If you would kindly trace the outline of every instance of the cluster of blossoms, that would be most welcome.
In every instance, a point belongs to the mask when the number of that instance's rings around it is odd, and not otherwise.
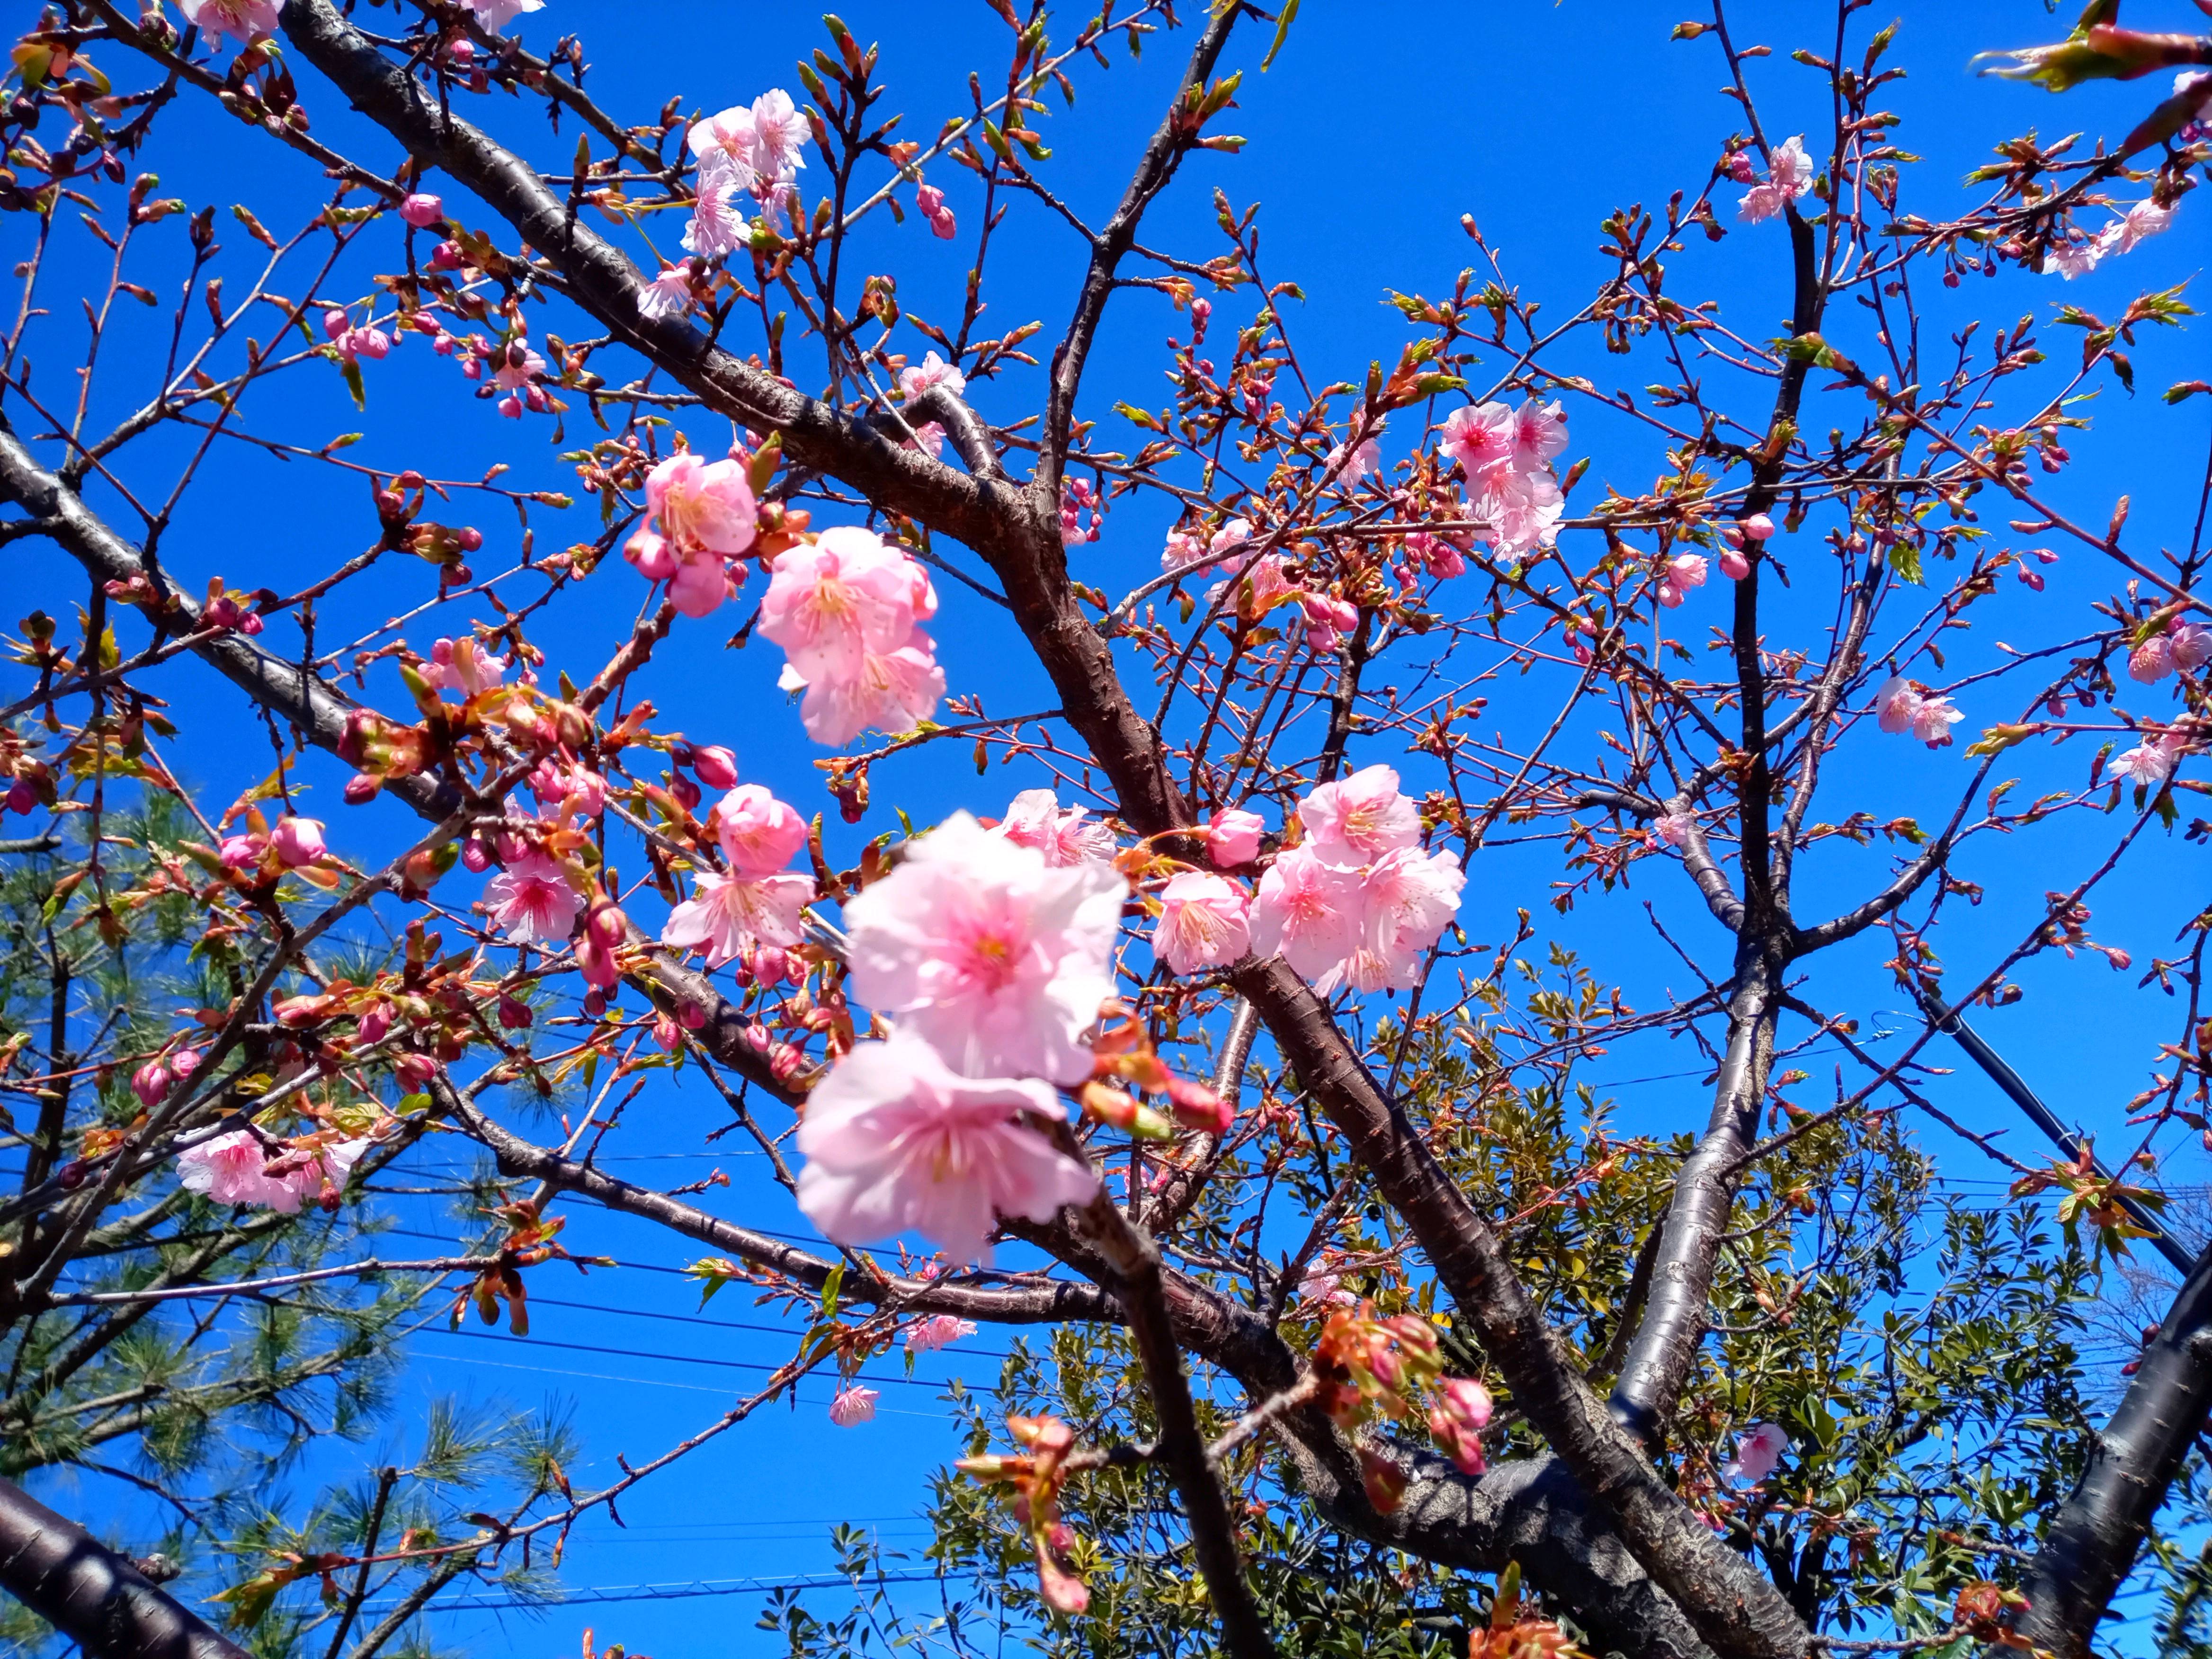
[[[1297,809],[1304,839],[1277,855],[1261,880],[1249,917],[1251,947],[1264,956],[1279,954],[1326,995],[1343,988],[1364,992],[1404,988],[1418,981],[1422,960],[1458,909],[1465,873],[1448,854],[1421,852],[1419,819],[1413,804],[1400,793],[1398,773],[1386,765],[1375,765],[1312,791]]]
[[[1104,504],[1101,496],[1090,480],[1076,479],[1064,483],[1060,512],[1064,546],[1073,547],[1098,541],[1103,531]]]
[[[1516,410],[1496,400],[1455,410],[1443,424],[1440,449],[1465,469],[1468,493],[1467,516],[1483,522],[1494,550],[1513,558],[1554,543],[1565,499],[1550,465],[1567,442],[1564,411],[1558,403],[1544,404],[1532,398]]]
[[[265,876],[319,866],[328,855],[323,821],[289,815],[280,818],[274,830],[264,833],[257,828],[224,839],[219,849],[223,867],[239,873],[254,872]]]
[[[1091,821],[1088,811],[1081,805],[1062,809],[1051,789],[1036,788],[1018,793],[994,830],[1005,839],[1037,852],[1049,867],[1061,868],[1091,861],[1112,862],[1117,847],[1111,828],[1103,821]]]
[[[1761,512],[1720,527],[1717,532],[1722,547],[1717,560],[1722,574],[1732,580],[1742,580],[1750,574],[1750,563],[1742,546],[1747,541],[1763,543],[1773,535],[1775,527],[1770,516]],[[1677,554],[1660,561],[1657,565],[1658,583],[1655,593],[1659,605],[1670,610],[1682,605],[1689,591],[1705,585],[1711,571],[1706,557],[1695,554]]]
[[[949,1315],[938,1315],[919,1321],[907,1328],[904,1335],[905,1345],[911,1352],[917,1354],[936,1352],[955,1342],[976,1334],[977,1326],[973,1322]]]
[[[1479,1434],[1491,1421],[1495,1407],[1487,1389],[1474,1379],[1443,1376],[1443,1359],[1435,1330],[1413,1313],[1379,1318],[1369,1303],[1330,1312],[1316,1347],[1316,1402],[1358,1446],[1363,1480],[1369,1499],[1381,1513],[1394,1511],[1403,1496],[1407,1479],[1402,1468],[1369,1443],[1358,1431],[1376,1415],[1397,1421],[1414,1415],[1418,1390],[1425,1385],[1432,1391],[1426,1418],[1432,1434],[1462,1472],[1479,1478],[1488,1467]]]
[[[1931,747],[1946,746],[1952,741],[1949,728],[1964,718],[1962,712],[1951,703],[1948,696],[1929,692],[1925,687],[1899,676],[1891,676],[1876,690],[1875,705],[1880,729],[1889,733],[1909,732]]]
[[[908,364],[900,369],[898,380],[902,397],[910,405],[931,390],[940,386],[956,398],[965,393],[965,375],[955,366],[945,362],[936,350],[930,350],[920,364]],[[934,459],[940,458],[946,434],[941,422],[931,420],[913,427],[909,447],[918,447]]]
[[[915,842],[896,869],[845,904],[854,995],[894,1022],[887,1039],[859,1042],[813,1091],[799,1132],[799,1206],[829,1238],[854,1245],[913,1230],[932,1238],[958,1261],[982,1260],[995,1214],[1047,1222],[1065,1205],[1085,1203],[1098,1189],[1096,1172],[1030,1125],[1061,1115],[1053,1085],[1079,1085],[1094,1070],[1087,1040],[1113,988],[1112,951],[1127,884],[1110,863],[1080,857],[1062,865],[960,812]]]
[[[440,692],[454,691],[465,700],[501,686],[512,660],[491,652],[474,638],[456,639],[442,637],[434,641],[429,659],[416,665],[415,672],[427,688]]]
[[[1335,652],[1358,622],[1357,606],[1325,591],[1301,586],[1292,577],[1292,562],[1280,553],[1257,554],[1250,546],[1255,530],[1249,520],[1236,517],[1209,534],[1199,529],[1176,529],[1168,536],[1161,561],[1165,574],[1199,566],[1223,570],[1229,579],[1210,586],[1206,596],[1209,606],[1221,605],[1233,585],[1237,588],[1238,612],[1256,621],[1279,604],[1291,603],[1299,607],[1304,643],[1319,654]]]
[[[685,450],[662,460],[647,477],[646,490],[650,524],[639,529],[626,544],[624,556],[650,582],[668,582],[670,598],[682,614],[697,618],[713,612],[732,591],[730,564],[750,549],[757,536],[757,508],[745,461],[736,457],[710,463]]]
[[[334,1209],[349,1170],[372,1143],[367,1139],[312,1144],[268,1156],[260,1139],[251,1130],[240,1129],[216,1136],[180,1152],[177,1159],[181,1186],[218,1204],[260,1206],[288,1215],[298,1212],[303,1202],[313,1201]]]
[[[795,173],[805,167],[802,152],[811,131],[807,118],[781,88],[773,88],[757,98],[749,107],[733,106],[690,126],[686,143],[697,160],[696,199],[691,221],[681,240],[686,251],[711,258],[750,246],[752,210],[756,206],[771,214],[787,214],[797,197]]]
[[[411,326],[431,339],[433,353],[441,357],[458,358],[463,379],[480,383],[489,374],[492,390],[500,393],[495,406],[502,418],[520,419],[525,410],[542,414],[552,411],[552,399],[540,382],[549,368],[546,359],[528,344],[526,324],[518,314],[508,319],[507,338],[496,343],[480,335],[458,335],[447,330],[434,312],[427,306],[412,313]],[[432,271],[453,271],[464,269],[465,258],[459,242],[447,239],[437,244],[428,264]],[[411,196],[406,201],[439,204],[438,198]]]
[[[2112,757],[2107,773],[2112,779],[2148,787],[2164,783],[2172,775],[2176,764],[2191,746],[2189,736],[2179,727],[2173,727],[2155,737],[2148,737],[2133,747]]]
[[[936,614],[937,597],[924,566],[863,527],[839,526],[778,555],[761,611],[759,631],[785,650],[788,661],[779,684],[786,690],[804,690],[800,717],[811,738],[825,744],[843,744],[866,729],[902,732],[932,714],[945,691],[945,678],[921,624]]]
[[[1790,137],[1771,152],[1767,180],[1757,181],[1748,154],[1741,150],[1732,151],[1725,164],[1731,178],[1751,187],[1739,204],[1739,217],[1746,222],[1759,223],[1779,216],[1791,204],[1805,196],[1812,188],[1817,170],[1804,149],[1802,135]]]
[[[798,967],[785,953],[799,943],[802,912],[814,893],[812,879],[786,867],[806,842],[806,828],[797,811],[760,785],[748,783],[729,790],[709,815],[710,825],[727,862],[727,874],[701,870],[694,878],[694,896],[675,906],[662,933],[663,943],[685,951],[703,951],[709,969],[738,960],[755,980],[771,984],[798,975]]]
[[[2046,252],[2043,267],[2044,274],[2057,274],[2069,281],[2093,270],[2107,254],[2126,254],[2149,236],[2165,230],[2173,216],[2173,210],[2150,198],[2129,206],[2123,215],[2094,236],[2052,243]]]
[[[364,357],[375,362],[383,359],[397,343],[395,337],[371,324],[355,325],[345,308],[333,306],[325,311],[321,322],[326,337],[342,360],[351,364]]]
[[[146,1062],[133,1073],[131,1087],[142,1106],[149,1110],[169,1095],[174,1086],[196,1074],[203,1060],[198,1050],[184,1048]]]
[[[2212,661],[2212,628],[2177,617],[2170,621],[2164,631],[2152,635],[2134,648],[2129,658],[2130,678],[2141,684],[2153,684],[2174,672],[2191,672]]]

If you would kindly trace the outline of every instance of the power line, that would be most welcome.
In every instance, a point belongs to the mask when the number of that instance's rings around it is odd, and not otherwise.
[[[416,1336],[459,1336],[480,1340],[514,1340],[526,1343],[532,1347],[552,1348],[630,1358],[668,1362],[765,1373],[779,1370],[780,1366],[761,1362],[742,1362],[698,1356],[662,1353],[532,1337],[510,1339],[497,1332],[462,1328],[453,1329],[423,1328]],[[933,1379],[885,1376],[880,1373],[863,1373],[863,1381],[943,1389],[954,1386],[955,1379]]]
[[[648,1584],[550,1589],[544,1596],[470,1597],[434,1601],[424,1608],[425,1613],[489,1610],[539,1610],[568,1606],[624,1601],[674,1600],[795,1589],[854,1588],[855,1579],[844,1574],[817,1574],[787,1579],[697,1580],[686,1583]],[[858,1582],[863,1586],[942,1582],[950,1579],[973,1579],[981,1576],[972,1569],[957,1571],[864,1575]],[[402,1604],[403,1598],[363,1602],[363,1612],[384,1612]]]

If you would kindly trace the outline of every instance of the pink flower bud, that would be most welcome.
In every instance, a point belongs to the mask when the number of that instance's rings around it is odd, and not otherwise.
[[[169,1056],[168,1064],[173,1075],[179,1080],[188,1079],[196,1073],[202,1063],[202,1057],[198,1051],[185,1048]]]
[[[481,838],[471,837],[464,842],[460,855],[464,867],[471,873],[481,874],[489,868],[492,861],[490,849]]]
[[[735,757],[727,747],[711,745],[699,745],[693,750],[693,764],[702,783],[708,787],[719,790],[728,790],[735,786],[738,777]]]
[[[395,1070],[402,1084],[411,1092],[420,1091],[425,1088],[436,1073],[436,1061],[429,1055],[411,1052],[399,1055],[395,1063]]]
[[[372,1046],[382,1041],[391,1030],[393,1021],[392,1011],[388,1005],[378,1005],[359,1017],[357,1026],[357,1040],[364,1046]]]
[[[1225,1133],[1234,1121],[1234,1114],[1228,1102],[1207,1086],[1180,1078],[1171,1078],[1167,1089],[1174,1118],[1181,1127],[1218,1135]]]
[[[1741,551],[1731,548],[1720,555],[1717,562],[1721,573],[1729,580],[1742,580],[1750,574],[1750,566],[1747,557]]]
[[[1764,512],[1749,516],[1742,521],[1742,529],[1745,535],[1755,540],[1765,541],[1775,534],[1775,526],[1771,518]]]
[[[296,868],[318,863],[327,855],[321,821],[289,815],[281,819],[270,838],[281,862],[288,868]]]
[[[686,811],[695,811],[702,797],[702,792],[697,781],[678,774],[672,781],[671,794]]]
[[[438,223],[443,217],[442,198],[434,194],[417,192],[406,196],[400,204],[398,210],[401,217],[407,224],[416,228],[428,228]]]
[[[458,242],[449,239],[439,242],[433,251],[428,267],[434,271],[445,271],[459,268],[463,263],[463,255]]]
[[[1261,816],[1236,807],[1215,812],[1206,832],[1207,852],[1213,862],[1223,868],[1232,868],[1250,863],[1257,855],[1265,826]]]
[[[527,1006],[511,995],[501,994],[497,1009],[498,1022],[503,1029],[511,1030],[526,1029],[532,1022],[532,1012]]]
[[[143,1107],[150,1109],[167,1096],[173,1084],[173,1076],[167,1064],[157,1059],[141,1066],[132,1074],[131,1088]]]
[[[704,1028],[708,1022],[708,1011],[697,1004],[686,1001],[678,1010],[678,1021],[686,1030],[696,1031]]]
[[[266,844],[265,838],[257,833],[228,837],[222,842],[220,851],[221,861],[225,868],[235,872],[242,872],[258,866]]]
[[[346,311],[340,307],[333,307],[325,311],[321,320],[326,337],[335,342],[349,331],[349,321]]]
[[[641,528],[630,538],[624,548],[624,556],[649,582],[672,580],[679,568],[679,562],[674,550],[660,535],[648,529]]]
[[[610,902],[603,901],[592,906],[586,921],[586,933],[592,941],[605,950],[612,951],[624,941],[628,930],[627,918],[620,908]]]

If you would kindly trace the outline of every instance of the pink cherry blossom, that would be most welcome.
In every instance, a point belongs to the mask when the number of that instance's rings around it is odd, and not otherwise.
[[[2053,240],[2047,248],[2041,270],[2044,274],[2057,274],[2069,282],[2094,270],[2107,251],[2107,244],[2100,238],[2084,241]]]
[[[2174,668],[2183,672],[2192,672],[2212,660],[2212,628],[2177,618],[2170,626],[2170,652]]]
[[[179,0],[179,5],[187,21],[218,43],[226,36],[234,36],[243,46],[257,38],[273,35],[278,26],[279,0]]]
[[[774,176],[805,169],[802,152],[812,129],[804,112],[797,109],[787,94],[780,88],[768,90],[754,99],[750,111],[754,138],[754,162],[762,174]]]
[[[2142,240],[2166,228],[2173,216],[2172,210],[2148,199],[2129,207],[2122,217],[2106,228],[2100,239],[2111,252],[2124,254],[2132,251]]]
[[[1701,556],[1692,554],[1676,555],[1666,562],[1666,578],[1680,589],[1687,590],[1703,586],[1708,579],[1709,568],[1707,560]]]
[[[2154,683],[2172,672],[2174,669],[2172,637],[2166,634],[2152,635],[2135,647],[2130,654],[2128,666],[2130,678],[2139,683]]]
[[[1359,880],[1356,872],[1326,865],[1309,843],[1279,854],[1261,878],[1250,915],[1251,945],[1261,957],[1281,956],[1293,969],[1311,981],[1338,969],[1358,941],[1359,928]]]
[[[270,844],[285,868],[296,868],[316,864],[327,855],[322,821],[294,816],[282,817],[270,836]]]
[[[475,15],[479,23],[489,32],[498,34],[517,15],[534,12],[541,9],[545,0],[464,0],[465,3]]]
[[[695,304],[688,267],[679,264],[668,268],[638,291],[637,307],[641,316],[659,321],[686,316]]]
[[[940,459],[947,434],[940,422],[929,421],[914,428],[911,437],[905,445],[927,454],[933,459]]]
[[[985,1260],[994,1214],[1048,1222],[1064,1206],[1087,1202],[1097,1190],[1098,1177],[1087,1164],[1066,1155],[1022,1118],[1024,1113],[1048,1119],[1060,1115],[1053,1089],[1040,1080],[963,1077],[949,1069],[935,1048],[913,1030],[899,1029],[885,1042],[863,1042],[837,1062],[810,1096],[796,1139],[805,1162],[796,1188],[799,1207],[826,1237],[841,1244],[859,1245],[916,1231],[963,1263]]]
[[[264,1155],[259,1142],[250,1131],[240,1129],[212,1138],[178,1154],[179,1182],[187,1190],[204,1195],[218,1205],[267,1204],[275,1184],[265,1176]]]
[[[247,834],[223,838],[220,848],[220,860],[225,868],[236,872],[244,872],[253,868],[260,863],[268,844],[266,836],[259,834]]]
[[[491,921],[504,930],[509,940],[518,944],[556,945],[566,940],[573,930],[582,900],[555,861],[541,854],[528,854],[516,860],[487,883],[484,897]]]
[[[2164,783],[2171,775],[2178,755],[2163,741],[2147,738],[2112,758],[2107,771],[2111,779],[2148,786]]]
[[[1893,676],[1883,682],[1875,693],[1875,705],[1880,729],[1886,732],[1900,732],[1912,728],[1922,706],[1922,695],[1911,682],[1900,676]]]
[[[352,1167],[373,1143],[365,1138],[288,1152],[266,1165],[269,1185],[260,1201],[283,1214],[295,1213],[303,1202],[315,1202],[341,1193]]]
[[[1419,981],[1425,957],[1458,909],[1466,877],[1457,861],[1443,852],[1426,854],[1411,847],[1395,849],[1376,861],[1363,876],[1359,894],[1359,938],[1342,963],[1316,977],[1316,988],[1327,994],[1343,984],[1362,992],[1405,988]]]
[[[648,507],[657,517],[659,533],[686,557],[702,550],[728,556],[742,556],[752,544],[756,532],[757,507],[744,465],[733,459],[704,463],[696,453],[682,452],[659,462],[647,478],[646,491]]]
[[[997,831],[1008,840],[1041,853],[1048,867],[1064,867],[1088,861],[1112,860],[1117,848],[1111,830],[1103,822],[1086,823],[1087,810],[1079,805],[1061,810],[1052,790],[1039,788],[1020,793],[1010,805]]]
[[[1206,833],[1208,854],[1214,863],[1223,868],[1235,868],[1249,863],[1257,856],[1265,829],[1265,822],[1258,814],[1231,807],[1214,813]]]
[[[435,690],[457,690],[465,699],[501,685],[512,659],[492,653],[473,638],[441,638],[434,643],[430,658],[416,670],[425,684]]]
[[[1419,811],[1401,793],[1399,774],[1389,766],[1376,763],[1340,781],[1318,786],[1300,803],[1297,813],[1310,839],[1308,844],[1316,857],[1334,867],[1352,870],[1370,864],[1393,850],[1413,845],[1419,837]]]
[[[1492,547],[1510,556],[1518,556],[1540,546],[1550,546],[1556,540],[1558,523],[1565,513],[1565,497],[1556,480],[1547,473],[1509,474],[1486,491],[1470,499],[1468,515],[1486,524]]]
[[[1512,471],[1518,452],[1517,423],[1512,411],[1501,403],[1492,401],[1453,410],[1443,424],[1440,448],[1446,457],[1458,461],[1466,471],[1470,494],[1478,493]]]
[[[1738,1439],[1735,1455],[1723,1466],[1723,1476],[1741,1479],[1754,1486],[1770,1475],[1792,1444],[1784,1430],[1771,1423],[1762,1423]]]
[[[1407,550],[1418,559],[1429,574],[1440,579],[1448,579],[1464,574],[1467,566],[1461,550],[1443,536],[1418,532],[1408,535],[1406,539]]]
[[[1933,747],[1947,745],[1951,742],[1949,727],[1963,720],[1964,714],[1943,696],[1923,697],[1912,717],[1912,728],[1915,737]]]
[[[851,939],[852,986],[857,999],[936,1045],[949,1064],[965,1075],[1039,1077],[1070,1085],[1090,1076],[1091,1059],[1085,1041],[1113,989],[1112,953],[1127,884],[1112,865],[1091,861],[1053,869],[1036,850],[1010,843],[963,811],[915,842],[896,869],[846,903],[843,915]]]
[[[946,362],[935,350],[930,350],[920,365],[909,365],[900,371],[900,386],[908,399],[918,398],[932,388],[941,386],[956,395],[964,393],[966,384],[964,376],[957,368]]]
[[[1437,1398],[1427,1416],[1431,1432],[1463,1474],[1478,1479],[1487,1471],[1486,1459],[1479,1432],[1491,1422],[1495,1407],[1488,1390],[1474,1379],[1449,1376],[1437,1385]]]
[[[1741,219],[1755,224],[1779,215],[1790,204],[1803,197],[1812,187],[1815,169],[1803,149],[1802,136],[1790,137],[1771,153],[1768,180],[1754,185],[1741,200],[1739,211]]]
[[[710,258],[739,251],[750,246],[757,178],[748,164],[734,159],[725,149],[712,148],[701,152],[696,186],[696,198],[691,217],[682,235],[681,245],[686,252]],[[701,124],[694,124],[691,138],[696,144]]]
[[[939,1315],[918,1321],[907,1328],[904,1335],[905,1344],[909,1352],[918,1354],[938,1351],[954,1342],[976,1334],[977,1326],[973,1322],[949,1315]]]
[[[1240,885],[1205,872],[1185,871],[1171,878],[1159,895],[1162,910],[1153,933],[1153,950],[1172,973],[1188,974],[1234,962],[1244,956],[1250,946],[1249,897]]]
[[[729,790],[715,807],[716,836],[734,874],[750,880],[783,870],[806,841],[806,824],[797,811],[760,784],[744,784]]]
[[[1531,474],[1547,468],[1567,445],[1564,407],[1556,401],[1547,404],[1531,398],[1524,403],[1513,416],[1514,464],[1516,471]]]
[[[1680,849],[1687,846],[1691,831],[1694,825],[1694,818],[1687,814],[1669,812],[1662,814],[1653,821],[1652,830],[1656,839],[1665,845]]]
[[[1335,473],[1337,481],[1347,488],[1356,487],[1369,475],[1381,472],[1382,465],[1378,441],[1370,438],[1354,447],[1340,445],[1331,450],[1326,459],[1325,466]]]
[[[830,1419],[836,1427],[851,1427],[873,1419],[879,1395],[878,1390],[856,1384],[840,1386],[834,1395],[828,1410]]]
[[[662,943],[683,950],[704,950],[708,969],[717,969],[765,945],[781,948],[797,945],[801,940],[801,913],[815,895],[812,878],[793,872],[749,878],[702,871],[695,878],[695,896],[673,907],[661,935]]]
[[[867,730],[902,732],[932,714],[946,692],[945,675],[933,657],[933,641],[917,629],[908,646],[890,653],[867,652],[856,672],[837,678],[811,678],[787,663],[778,682],[781,690],[805,692],[800,717],[809,736],[820,744],[842,744]]]
[[[908,644],[916,625],[935,610],[934,592],[921,566],[864,527],[840,526],[823,531],[815,544],[793,547],[776,556],[770,585],[763,604],[760,632],[784,649],[793,668],[809,678],[846,678],[857,672],[866,654],[894,652]]]

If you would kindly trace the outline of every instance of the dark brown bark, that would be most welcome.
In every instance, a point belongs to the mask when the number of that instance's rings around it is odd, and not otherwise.
[[[2212,1408],[2212,1249],[2208,1248],[2181,1288],[2154,1340],[2148,1344],[2120,1405],[2094,1443],[2081,1483],[2052,1521],[2023,1586],[2029,1605],[2015,1621],[2020,1633],[2064,1659],[2083,1659],[2111,1600],[2130,1571],[2160,1505]],[[1992,1644],[1984,1659],[2005,1659],[2020,1650]]]
[[[0,1586],[80,1647],[88,1659],[250,1659],[247,1654],[145,1577],[130,1559],[106,1547],[79,1527],[38,1503],[12,1482],[0,1478]]]

